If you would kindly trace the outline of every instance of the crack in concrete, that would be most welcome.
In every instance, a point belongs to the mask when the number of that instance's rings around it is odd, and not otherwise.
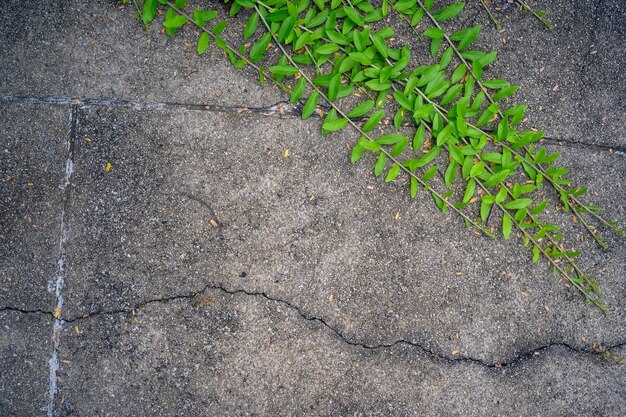
[[[5,306],[0,308],[0,312],[8,311],[17,312],[23,314],[40,314],[49,316],[54,319],[54,313],[51,311],[49,311],[41,309],[36,309],[30,310],[17,307],[9,306]]]
[[[577,347],[565,342],[551,342],[544,345],[527,350],[506,361],[499,361],[489,362],[482,359],[469,356],[452,356],[439,353],[419,342],[402,339],[387,343],[370,344],[352,340],[336,328],[331,325],[324,319],[303,312],[301,308],[288,301],[271,296],[264,292],[256,292],[243,289],[229,289],[221,285],[209,284],[200,290],[195,292],[148,300],[137,304],[132,308],[125,308],[113,310],[99,310],[67,319],[61,319],[65,323],[72,323],[93,317],[105,315],[126,314],[131,314],[150,304],[163,303],[184,299],[190,300],[209,290],[217,290],[230,295],[244,295],[263,298],[263,299],[284,305],[293,310],[304,320],[318,323],[330,331],[340,340],[347,345],[372,351],[388,349],[403,345],[418,349],[429,356],[451,364],[464,362],[479,365],[483,367],[496,369],[505,368],[510,368],[537,356],[540,352],[556,347],[561,347],[569,351],[579,354],[589,354],[596,355],[602,353],[592,349]],[[603,347],[605,352],[626,346],[626,342],[621,342]],[[41,311],[43,313],[52,314],[54,313]],[[11,308],[11,310],[24,311]]]
[[[93,106],[100,107],[119,107],[137,110],[157,110],[178,109],[190,111],[206,111],[220,113],[251,113],[271,117],[284,117],[288,116],[301,118],[303,106],[302,101],[295,104],[282,101],[266,107],[252,107],[225,105],[150,101],[140,99],[86,98],[59,96],[24,96],[0,95],[0,102],[10,102],[14,101],[28,103],[59,105],[74,105],[81,109],[85,109]],[[569,138],[543,137],[545,141],[573,147],[580,147],[592,149],[611,150],[615,155],[626,156],[626,146],[619,143],[605,144],[589,143]],[[320,105],[311,117],[320,119],[319,109],[326,113],[330,110],[329,106]],[[416,126],[409,122],[409,126]],[[356,119],[362,121],[362,118]]]

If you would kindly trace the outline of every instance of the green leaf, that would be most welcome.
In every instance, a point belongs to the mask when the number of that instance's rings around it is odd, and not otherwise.
[[[276,65],[269,68],[269,71],[274,74],[278,75],[287,76],[291,76],[297,74],[300,70],[296,67],[288,65]]]
[[[464,85],[458,84],[449,89],[446,93],[441,100],[440,105],[444,106],[450,103],[456,99],[460,93]]]
[[[479,162],[473,165],[470,171],[470,175],[471,177],[475,177],[479,175],[484,171],[485,165],[482,161],[479,161]]]
[[[504,169],[500,171],[491,175],[488,179],[483,182],[484,186],[489,187],[494,186],[502,182],[508,175],[510,171],[508,169]]]
[[[437,173],[438,167],[435,165],[431,167],[422,175],[421,179],[425,182],[429,180],[434,177],[434,175]]]
[[[423,124],[420,124],[420,125],[417,129],[414,137],[412,147],[413,145],[413,150],[416,152],[421,148],[424,142],[425,138],[425,128]]]
[[[430,49],[429,49],[432,56],[435,57],[439,51],[441,44],[441,38],[433,38],[431,41],[430,45]]]
[[[318,100],[319,95],[317,91],[315,89],[309,97],[302,111],[302,119],[306,119],[312,115],[316,108]]]
[[[394,99],[404,108],[408,110],[412,110],[412,105],[408,98],[403,95],[400,91],[396,91],[395,93],[394,91]]]
[[[467,71],[467,68],[465,64],[461,63],[454,71],[451,78],[451,81],[453,84],[459,82],[465,75]]]
[[[486,222],[488,218],[491,211],[492,205],[493,203],[488,201],[484,196],[481,202],[480,213],[481,221]]]
[[[456,176],[457,170],[457,164],[454,160],[450,160],[450,161],[446,170],[444,176],[445,185],[448,187],[451,185],[454,180]]]
[[[376,35],[377,36],[373,36],[373,42],[376,48],[383,57],[386,58],[388,57],[388,51],[389,49],[384,39],[380,36]]]
[[[447,206],[444,200],[442,199],[433,192],[431,192],[431,196],[432,196],[438,208],[444,213],[447,211]]]
[[[378,124],[383,117],[384,116],[384,112],[383,110],[379,110],[371,115],[363,127],[362,131],[367,132],[373,130]]]
[[[510,216],[506,214],[503,214],[502,221],[502,232],[505,239],[506,240],[508,240],[510,236],[512,228],[512,220]]]
[[[491,80],[483,81],[482,83],[484,87],[492,89],[501,89],[506,87],[510,85],[509,81],[498,79],[495,79]]]
[[[504,88],[497,93],[493,96],[493,100],[500,100],[510,96],[515,93],[518,89],[520,87],[516,86],[509,86]]]
[[[246,8],[250,8],[254,7],[255,3],[251,0],[235,0],[236,3]]]
[[[177,15],[163,22],[163,26],[170,29],[174,29],[179,28],[186,24],[188,20],[185,16]]]
[[[416,122],[434,113],[435,109],[432,103],[428,103],[430,104],[423,105],[417,108],[414,113],[413,117]]]
[[[243,37],[245,39],[247,39],[254,35],[256,31],[259,21],[259,17],[258,13],[252,13],[245,27],[244,26]]]
[[[214,19],[218,14],[218,12],[214,10],[203,11],[199,9],[194,9],[193,19],[196,24],[197,25],[202,28],[208,22]]]
[[[535,263],[540,259],[540,250],[538,246],[534,245],[533,246],[533,255],[532,262]]]
[[[443,148],[439,147],[434,147],[415,163],[417,169],[418,168],[425,166],[434,160],[441,150]]]
[[[374,169],[374,173],[377,178],[380,174],[381,174],[385,167],[387,158],[385,154],[381,152],[378,157]]]
[[[541,213],[546,207],[548,203],[548,200],[544,200],[538,204],[533,208],[530,210],[532,214],[536,215],[537,214]]]
[[[461,51],[465,49],[471,45],[477,37],[480,31],[480,25],[475,25],[473,27],[461,30],[451,35],[450,38],[452,40],[458,42],[458,49]]]
[[[452,58],[454,54],[454,50],[450,47],[448,47],[442,55],[440,60],[439,62],[439,66],[443,69],[447,68],[452,59]]]
[[[292,16],[288,16],[282,23],[278,32],[277,39],[280,42],[285,42],[289,37],[293,31],[296,21],[296,17]]]
[[[342,118],[337,119],[333,120],[328,120],[328,116],[322,125],[322,129],[323,129],[329,132],[334,132],[343,129],[348,123],[348,119]]]
[[[366,86],[373,90],[378,92],[387,90],[391,88],[392,84],[389,82],[382,82],[378,80],[371,80],[366,83]]]
[[[403,140],[407,140],[409,139],[405,136],[397,133],[389,133],[391,134],[384,135],[376,139],[376,142],[382,145],[388,145],[395,144]]]
[[[365,23],[362,16],[353,8],[344,5],[343,10],[345,12],[349,19],[359,26],[363,26]]]
[[[259,40],[252,45],[250,52],[250,62],[258,62],[262,60],[264,54],[268,47],[271,40],[271,36],[270,33],[265,33]]]
[[[366,114],[373,108],[375,104],[374,100],[369,100],[360,104],[350,111],[347,115],[348,117],[352,118],[356,118],[362,116]]]
[[[222,20],[212,28],[211,32],[215,35],[217,35],[221,33],[226,27],[226,21],[224,20]]]
[[[447,20],[452,18],[459,14],[463,9],[466,3],[460,2],[461,3],[456,3],[444,8],[437,11],[432,14],[433,18],[439,22]]]
[[[209,43],[209,37],[208,33],[204,32],[200,35],[198,42],[197,49],[198,54],[201,55],[205,52],[208,47]]]
[[[394,163],[394,164],[388,173],[386,178],[385,180],[386,182],[390,182],[392,181],[399,175],[400,171],[400,165],[399,165],[396,163]]]
[[[144,25],[148,25],[154,19],[156,12],[157,7],[157,3],[156,0],[146,0],[143,7],[142,14],[142,20],[144,24]]]
[[[503,205],[505,209],[515,210],[525,208],[529,206],[533,202],[531,199],[527,198],[520,198],[522,199],[517,199],[509,202]]]
[[[364,137],[361,137],[360,140],[361,146],[362,146],[366,149],[374,152],[378,152],[380,150],[381,146],[381,145],[375,142]]]
[[[321,55],[329,55],[339,50],[339,46],[337,44],[333,43],[327,43],[315,49],[315,52]]]
[[[293,89],[290,96],[290,102],[293,104],[297,102],[302,96],[305,90],[306,85],[306,81],[304,77],[301,77],[296,84]]]
[[[437,28],[433,27],[434,28],[430,28],[425,31],[424,30],[424,35],[432,39],[439,39],[444,37],[445,33],[442,29]]]
[[[338,96],[339,88],[341,85],[341,74],[337,72],[331,79],[328,87],[327,96],[330,101],[334,101],[337,97]]]
[[[361,142],[357,142],[354,147],[351,154],[351,163],[353,164],[360,160],[366,149],[359,143]]]
[[[364,53],[362,52],[353,52],[348,54],[350,58],[359,63],[363,65],[368,66],[372,64],[372,62],[371,58]]]
[[[471,200],[475,193],[476,187],[476,181],[472,177],[468,182],[463,198],[462,202],[466,204],[467,203]]]
[[[412,198],[415,198],[419,189],[419,187],[417,179],[415,177],[411,177],[410,193]]]
[[[505,186],[501,186],[498,192],[495,197],[495,200],[494,200],[496,204],[499,204],[505,200],[507,196],[507,189]]]

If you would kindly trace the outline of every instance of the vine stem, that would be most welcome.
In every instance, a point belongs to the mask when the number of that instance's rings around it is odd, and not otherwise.
[[[371,95],[368,90],[358,83],[354,84],[366,95],[371,99],[375,99]],[[259,0],[257,0],[256,3],[259,4],[269,11],[273,9],[268,5]],[[314,32],[305,26],[298,24],[298,26],[300,29],[313,34]],[[317,65],[316,61],[310,52],[308,46],[304,45],[311,58]],[[347,54],[344,48],[339,44],[340,50]],[[327,42],[333,42],[328,39],[323,37],[319,39],[323,39]]]
[[[597,306],[606,315],[608,315],[608,311],[602,302],[591,297],[582,285],[574,280],[560,265],[553,260],[550,256],[539,244],[536,239],[527,232],[527,230],[522,227],[515,221],[513,216],[499,203],[495,203],[499,208],[503,214],[509,217],[518,230],[522,232],[527,239],[535,245],[546,259],[575,287],[584,295],[587,300]],[[477,185],[478,183],[483,190],[484,186],[477,179]]]
[[[538,248],[544,256],[553,266],[558,268],[561,273],[579,290],[583,293],[588,300],[593,301],[580,284],[576,282],[566,273],[553,260],[539,245],[536,239],[532,238],[533,244],[538,247]],[[502,211],[504,215],[508,216],[518,229],[523,231],[525,236],[530,238],[530,236],[525,229],[518,224],[513,215],[498,202],[497,205]],[[563,256],[580,277],[578,278],[586,276],[575,263],[573,259],[568,255]],[[489,196],[494,196],[482,183],[480,179],[475,178],[476,182],[485,193]],[[557,244],[550,235],[548,232],[545,236],[552,245],[557,246]],[[432,134],[432,130],[429,125],[422,120],[419,122]],[[508,187],[503,187],[506,189],[507,195],[514,199],[514,196]],[[484,165],[489,173],[493,174],[493,170],[486,164]],[[353,7],[351,0],[345,0],[348,6]],[[394,91],[399,91],[395,85],[391,85]],[[385,58],[387,64],[392,65],[388,58]],[[461,137],[464,143],[468,144],[467,140],[463,137]],[[449,154],[450,152],[446,144],[444,147]],[[594,302],[598,307],[603,308],[599,304]],[[479,160],[482,160],[479,153],[478,156]],[[532,216],[529,220],[533,221]],[[372,37],[370,34],[370,40]],[[530,217],[530,214],[526,215]],[[446,117],[442,114],[444,118]]]
[[[133,0],[133,3],[137,11],[139,19],[141,19],[141,11],[137,2],[137,0]],[[146,30],[148,30],[148,25],[142,21],[143,24]]]
[[[375,142],[374,140],[355,123],[324,94],[298,66],[284,48],[281,43],[277,41],[271,33],[270,27],[262,14],[255,4],[255,10],[259,15],[270,35],[276,44],[281,50],[283,54],[290,62],[294,67],[298,68],[301,74],[313,89],[341,116],[347,120],[352,127],[364,137],[369,140]],[[380,151],[390,160],[397,165],[410,176],[416,179],[422,186],[444,202],[474,227],[493,239],[493,234],[472,220],[464,213],[448,202],[447,198],[443,196],[432,188],[419,177],[406,167],[386,150],[381,147]]]
[[[573,212],[579,215],[581,222],[588,232],[601,247],[606,249],[607,245],[593,230],[587,222],[583,219],[582,212],[575,208],[578,207],[595,218],[604,225],[619,234],[623,236],[623,232],[593,211],[589,209],[573,195],[567,194],[568,199],[573,202],[572,207]],[[544,176],[558,193],[566,191],[550,177],[546,173],[542,166],[535,163],[505,144],[500,144],[520,159],[539,171]],[[495,103],[488,91],[472,72],[472,67],[464,58],[448,36],[444,30],[444,35],[447,42],[453,49],[458,57],[466,66],[468,70],[483,91],[490,102]],[[443,112],[447,111],[424,95],[417,86],[416,89],[425,100],[433,105],[443,117],[448,120]],[[431,14],[426,9],[420,0],[416,1],[434,24],[443,31],[441,27]],[[491,134],[476,126],[468,122],[468,126],[476,130],[485,135],[497,144]],[[299,28],[312,34],[314,32],[302,25],[298,25]],[[272,8],[261,1],[256,1],[268,10]],[[505,118],[499,108],[497,113],[503,118]],[[348,53],[344,48],[340,46],[340,50],[346,54]],[[393,80],[393,82],[402,85],[402,82],[398,80]],[[523,147],[524,151],[529,152],[528,147]],[[325,38],[320,38],[328,42],[332,42]],[[363,86],[357,85],[364,91]],[[366,92],[369,98],[373,98]]]
[[[253,68],[261,75],[265,78],[269,78],[278,86],[286,92],[290,92],[291,88],[280,82],[272,78],[266,73],[263,69],[252,62],[246,57],[233,48],[226,44],[227,49],[240,59],[244,60],[245,62]],[[218,36],[214,35],[211,31],[197,24],[191,16],[180,9],[174,4],[169,1],[166,4],[178,13],[186,18],[202,31],[208,34],[214,40],[218,38]]]
[[[516,0],[516,3],[524,9],[528,11],[532,14],[542,23],[546,26],[547,29],[553,29],[553,27],[552,23],[548,21],[548,20],[541,16],[523,0]]]
[[[277,41],[271,33],[271,30],[265,18],[256,5],[255,10],[259,15],[273,40],[284,55],[294,67],[298,68],[300,73],[314,90],[336,110],[338,114],[345,118],[362,136],[371,141],[375,141],[368,135],[326,96],[298,66],[284,48],[281,43]],[[514,225],[523,233],[525,237],[535,245],[554,267],[557,270],[564,276],[578,289],[582,292],[589,301],[593,303],[606,312],[606,308],[599,301],[592,298],[578,282],[574,281],[562,267],[556,263],[542,247],[538,243],[521,225],[517,223],[512,215],[499,203],[495,203],[505,215],[509,217]],[[444,202],[469,223],[486,235],[493,238],[494,236],[486,229],[472,220],[452,204],[449,203],[447,199],[430,187],[430,186],[401,163],[385,149],[381,147],[380,151],[391,161],[396,164],[410,176],[414,178],[427,190]],[[255,69],[261,75],[266,76],[265,71],[245,57],[229,46],[225,45],[228,50]],[[215,40],[217,36],[199,25],[187,14],[170,2],[166,2],[169,6],[192,22],[203,31],[207,33]],[[287,91],[291,89],[270,76],[269,79],[274,83]],[[488,189],[484,186],[480,180],[476,180],[478,185],[488,194],[491,195]],[[442,116],[447,120],[447,117],[438,110]],[[418,90],[423,97],[423,93],[418,89]],[[429,98],[425,97],[429,102]]]
[[[515,150],[505,144],[500,144],[505,148],[531,166],[541,172],[542,174],[559,194],[566,193],[568,199],[572,202],[572,210],[579,215],[582,224],[594,239],[602,248],[606,249],[607,245],[590,227],[588,223],[582,219],[581,212],[575,208],[577,206],[584,210],[606,226],[617,233],[621,234],[618,228],[612,225],[596,213],[589,209],[573,195],[567,194],[565,190],[551,178],[540,164],[536,164],[520,154]],[[444,37],[447,42],[460,60],[467,68],[469,72],[484,93],[491,104],[496,104],[491,95],[481,82],[475,75],[472,70],[472,66],[465,59],[436,19],[432,15],[426,8],[421,0],[416,0],[417,4],[423,9],[425,13],[434,25],[444,33]],[[444,112],[446,110],[428,98],[416,87],[422,97],[435,106],[441,116],[445,118]],[[469,126],[484,134],[495,142],[492,135],[468,122]],[[498,114],[503,120],[505,116],[498,107]],[[526,152],[530,153],[525,145],[522,149]]]
[[[497,30],[499,30],[501,26],[500,25],[500,21],[496,19],[494,15],[492,14],[484,0],[479,0],[482,6],[487,13],[490,19],[494,24]]]

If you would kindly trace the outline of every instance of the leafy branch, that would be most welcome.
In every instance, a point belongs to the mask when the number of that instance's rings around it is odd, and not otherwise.
[[[440,23],[453,18],[464,10],[465,3],[454,3],[435,10],[433,0],[383,0],[380,8],[365,0],[315,0],[302,0],[292,3],[285,0],[233,0],[230,12],[233,17],[245,8],[251,12],[243,31],[244,40],[255,38],[254,42],[233,47],[219,36],[226,26],[225,20],[213,25],[211,31],[204,26],[218,16],[216,11],[195,9],[192,16],[182,11],[187,1],[146,0],[141,17],[146,25],[154,19],[158,2],[168,7],[163,24],[169,36],[190,21],[202,31],[198,43],[198,53],[203,54],[212,39],[238,69],[247,65],[258,71],[261,83],[268,79],[290,94],[290,101],[303,103],[302,116],[305,120],[315,112],[320,100],[328,104],[329,111],[325,116],[320,110],[322,134],[337,132],[349,125],[359,136],[350,156],[354,164],[368,151],[375,155],[374,175],[378,177],[386,171],[385,182],[391,182],[403,177],[409,180],[411,197],[415,197],[421,188],[429,193],[441,212],[453,211],[469,226],[490,237],[494,236],[488,224],[494,206],[502,214],[500,228],[505,240],[515,232],[532,251],[532,262],[545,258],[557,277],[562,276],[590,302],[606,312],[597,283],[589,278],[573,260],[581,252],[568,250],[558,242],[562,237],[559,227],[540,218],[549,200],[536,201],[532,197],[546,180],[557,192],[563,207],[577,214],[583,225],[598,242],[605,245],[581,214],[589,214],[618,233],[624,233],[613,223],[605,220],[597,213],[598,207],[583,204],[578,198],[587,191],[583,188],[569,188],[570,182],[563,177],[568,170],[554,166],[559,154],[548,154],[545,148],[534,149],[534,143],[543,138],[543,132],[517,130],[516,126],[522,122],[526,106],[502,107],[502,102],[515,93],[518,88],[503,80],[483,80],[484,71],[496,57],[496,53],[468,50],[479,34],[480,25],[447,34]],[[436,63],[420,65],[410,70],[411,50],[408,45],[393,47],[394,29],[379,24],[394,9],[420,38],[429,39],[431,54]],[[259,65],[273,42],[281,56],[267,71]],[[389,125],[385,112],[395,111],[392,119],[395,132],[376,137],[371,133],[376,127]],[[352,95],[367,98],[346,110],[343,99]],[[399,130],[408,126],[416,127],[412,140]],[[437,173],[441,176],[445,191],[434,186],[432,180]],[[420,23],[425,15],[432,26],[420,32]],[[520,166],[527,180],[518,179]],[[441,162],[446,164],[445,172],[438,170]],[[454,56],[459,64],[451,69]],[[260,23],[264,30],[257,34]]]

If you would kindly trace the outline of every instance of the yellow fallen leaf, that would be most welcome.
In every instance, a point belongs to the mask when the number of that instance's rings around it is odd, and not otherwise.
[[[105,166],[105,173],[108,173],[111,169],[111,163],[109,162],[107,162]]]
[[[334,298],[334,296],[332,293],[328,296],[328,300],[331,302],[333,302]]]
[[[54,308],[54,317],[56,318],[60,318],[61,316],[62,309],[58,307]]]
[[[290,155],[289,149],[285,149],[283,156],[286,158],[288,158]]]

